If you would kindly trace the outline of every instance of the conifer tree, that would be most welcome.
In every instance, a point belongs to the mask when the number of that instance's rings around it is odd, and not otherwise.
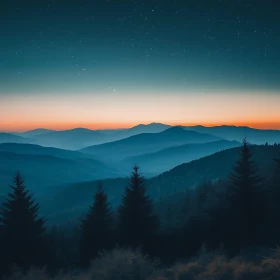
[[[8,194],[8,199],[3,204],[0,211],[1,246],[1,253],[4,258],[1,263],[7,269],[15,265],[24,270],[28,269],[32,265],[40,265],[43,257],[44,245],[44,235],[45,231],[44,224],[44,219],[38,217],[39,209],[39,204],[34,202],[32,196],[26,188],[24,184],[24,180],[18,171],[14,179],[14,186],[11,186],[12,192]]]
[[[262,190],[262,182],[265,179],[258,175],[256,164],[252,159],[252,154],[248,143],[245,138],[243,141],[243,146],[240,152],[240,157],[233,167],[233,171],[229,174],[230,186],[230,212],[229,210],[230,217],[228,217],[232,224],[231,231],[232,229],[233,238],[236,242],[235,247],[239,245],[243,247],[254,243],[259,225],[263,222],[264,214],[264,208]]]
[[[90,260],[97,256],[98,252],[105,250],[110,249],[113,244],[113,240],[112,213],[107,201],[107,196],[103,190],[101,182],[98,186],[98,189],[95,195],[93,204],[90,208],[84,220],[82,220],[81,227],[81,233],[80,254],[82,265],[88,265]]]
[[[119,219],[120,241],[121,245],[122,245],[134,248],[142,246],[145,247],[145,245],[156,232],[158,228],[158,221],[157,217],[153,213],[153,204],[151,199],[146,193],[146,188],[144,184],[144,179],[139,173],[139,167],[134,165],[133,171],[131,175],[129,184],[126,188],[122,199],[122,203],[119,209]]]

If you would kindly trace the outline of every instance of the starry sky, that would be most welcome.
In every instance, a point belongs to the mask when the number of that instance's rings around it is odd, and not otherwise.
[[[278,0],[93,0],[24,0],[0,0],[0,130],[5,131],[25,130],[39,127],[62,129],[77,127],[100,128],[113,128],[128,127],[140,123],[161,122],[170,124],[201,125],[246,125],[254,127],[280,129],[280,25]]]

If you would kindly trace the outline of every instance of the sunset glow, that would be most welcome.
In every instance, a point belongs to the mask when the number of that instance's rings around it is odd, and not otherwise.
[[[172,125],[203,125],[207,126],[224,125],[249,126],[257,128],[280,129],[280,113],[279,108],[280,96],[275,93],[248,93],[244,94],[234,93],[223,94],[210,92],[202,94],[194,93],[183,93],[179,92],[171,95],[156,93],[131,95],[124,93],[119,93],[104,95],[81,94],[68,96],[66,103],[63,95],[18,95],[1,97],[0,110],[0,131],[23,131],[40,127],[57,130],[69,129],[77,127],[82,127],[92,129],[105,129],[127,128],[139,124],[147,124],[153,122],[159,122]]]
[[[248,2],[236,4],[235,12],[220,2],[216,9],[210,7],[210,0],[203,3],[180,1],[174,5],[165,1],[154,1],[150,0],[125,6],[119,1],[93,1],[81,6],[77,0],[67,4],[59,1],[53,5],[34,1],[31,9],[22,1],[7,3],[8,12],[1,17],[7,26],[0,31],[1,38],[5,38],[1,44],[0,60],[3,67],[0,67],[0,131],[22,131],[40,127],[59,130],[81,127],[93,129],[113,128],[126,128],[142,123],[158,122],[174,125],[244,125],[259,128],[280,129],[280,78],[279,56],[280,42],[276,25],[280,20],[267,11],[268,20],[250,8]],[[254,10],[264,12],[261,3],[254,3]],[[63,11],[63,19],[58,11]],[[165,12],[169,14],[167,22]],[[110,9],[115,12],[107,14]]]

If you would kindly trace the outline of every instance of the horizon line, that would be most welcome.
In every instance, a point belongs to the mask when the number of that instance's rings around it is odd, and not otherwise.
[[[48,126],[31,126],[23,128],[13,129],[1,129],[0,127],[0,132],[15,133],[22,133],[30,131],[42,129],[56,131],[61,131],[78,129],[97,130],[97,131],[102,130],[117,130],[128,129],[136,127],[141,125],[146,126],[154,124],[170,126],[171,127],[178,126],[193,127],[197,126],[210,127],[208,128],[215,127],[220,127],[224,126],[231,127],[246,127],[254,129],[267,130],[280,130],[280,123],[245,123],[247,122],[241,123],[216,123],[212,124],[190,123],[183,123],[185,122],[177,123],[172,123],[150,122],[145,123],[139,123],[123,124],[123,126],[114,126],[112,123],[111,125],[105,124],[101,125],[94,124],[96,125],[60,125],[57,127],[52,125]]]

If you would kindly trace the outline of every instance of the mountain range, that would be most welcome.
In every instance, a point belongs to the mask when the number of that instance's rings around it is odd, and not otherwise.
[[[224,125],[222,126],[207,127],[203,126],[194,126],[184,127],[185,129],[202,133],[208,133],[227,140],[233,141],[237,141],[241,142],[246,136],[247,141],[253,144],[263,144],[267,143],[269,144],[280,143],[280,130],[265,130],[252,128],[244,126],[226,126]]]
[[[132,136],[121,140],[103,144],[91,146],[81,150],[80,151],[87,154],[93,155],[95,158],[102,159],[105,161],[113,162],[125,159],[127,157],[146,154],[147,153],[156,152],[173,146],[177,146],[190,143],[203,143],[220,140],[221,138],[212,135],[199,133],[192,131],[188,131],[181,127],[172,127],[159,133],[143,133]]]
[[[0,144],[3,143],[29,143],[30,140],[24,137],[17,135],[12,134],[10,133],[0,132]]]
[[[141,124],[131,128],[126,129],[98,130],[93,130],[82,128],[76,128],[68,130],[58,131],[50,130],[41,128],[20,133],[0,133],[0,143],[22,143],[37,144],[43,146],[53,147],[72,150],[77,150],[85,148],[89,146],[101,144],[116,141],[140,134],[145,133],[159,133],[172,127],[169,125],[158,123],[150,123],[152,124],[145,125]],[[241,142],[245,136],[251,144],[272,144],[280,142],[280,130],[264,130],[241,126],[215,126],[211,127],[199,126],[180,126],[184,129],[206,134],[210,134],[219,138],[231,141],[236,141]]]
[[[129,175],[134,164],[139,165],[142,173],[147,179],[147,183],[151,195],[156,198],[173,194],[194,186],[203,181],[225,177],[238,157],[238,152],[241,141],[245,136],[251,144],[280,143],[280,130],[261,130],[244,127],[224,126],[214,127],[192,126],[173,126],[157,123],[147,125],[139,125],[128,129],[102,130],[92,130],[81,128],[59,131],[40,129],[19,133],[0,133],[0,200],[6,195],[14,175],[17,170],[21,172],[25,179],[27,187],[33,192],[42,204],[43,211],[51,217],[64,217],[74,211],[76,216],[82,212],[92,199],[93,192],[98,180],[102,180],[106,191],[113,205],[118,205],[123,189],[127,185]],[[252,145],[253,153],[264,174],[268,173],[272,165],[272,157],[276,156],[280,151],[279,145],[264,145],[260,146]]]
[[[181,164],[213,154],[222,150],[240,146],[242,143],[235,141],[220,140],[211,142],[203,143],[188,144],[177,146],[173,146],[169,148],[158,151],[159,152],[148,153],[138,156],[128,157],[120,163],[129,170],[134,163],[141,167],[142,172],[145,174],[158,174],[171,169]]]
[[[48,192],[59,184],[78,182],[82,180],[88,180],[110,178],[117,177],[120,175],[117,170],[93,158],[92,156],[73,151],[63,150],[55,148],[49,148],[28,144],[19,144],[10,143],[6,144],[0,144],[0,180],[1,184],[0,189],[0,193],[5,193],[11,183],[16,171],[20,171],[24,177],[29,189],[37,194]]]
[[[230,149],[224,150],[191,162],[182,164],[164,173],[149,179],[144,180],[151,196],[155,200],[186,191],[188,188],[192,188],[199,184],[209,180],[214,180],[222,179],[227,177],[239,156],[240,148],[236,147]],[[46,197],[45,203],[43,203],[45,211],[49,213],[49,218],[51,222],[60,221],[70,221],[75,215],[79,216],[84,213],[92,201],[95,192],[99,181],[84,181],[84,182],[69,184],[61,186],[50,197]],[[273,160],[277,155],[280,155],[280,145],[272,146],[252,146],[253,158],[256,162],[258,168],[265,177],[273,172],[275,166]],[[108,196],[110,203],[115,207],[119,206],[123,192],[129,181],[129,177],[125,178],[119,178],[102,180],[102,184]],[[56,211],[47,207],[49,200],[53,201]]]

